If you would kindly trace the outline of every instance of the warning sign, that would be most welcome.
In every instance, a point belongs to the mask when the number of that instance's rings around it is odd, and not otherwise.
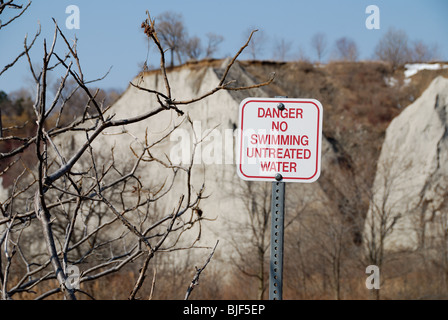
[[[241,102],[239,109],[239,133],[237,149],[238,155],[237,172],[241,179],[255,181],[269,181],[282,180],[286,182],[313,182],[317,180],[320,174],[322,118],[323,109],[319,101],[312,99],[262,98],[247,98]]]

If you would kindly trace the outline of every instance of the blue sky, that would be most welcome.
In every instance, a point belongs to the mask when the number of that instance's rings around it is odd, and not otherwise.
[[[311,37],[318,32],[325,33],[330,46],[339,38],[344,36],[352,38],[357,44],[360,52],[360,59],[370,59],[379,40],[390,27],[404,30],[411,40],[421,40],[429,44],[437,43],[443,59],[448,60],[448,0],[337,0],[229,0],[225,1],[209,0],[136,0],[130,1],[104,0],[33,0],[30,8],[23,16],[8,26],[0,30],[0,69],[13,60],[15,56],[23,50],[23,38],[27,34],[30,39],[37,29],[39,20],[42,27],[42,33],[31,52],[33,63],[39,64],[42,59],[42,44],[45,37],[49,43],[53,37],[54,25],[51,18],[55,18],[68,39],[78,38],[78,50],[86,79],[95,79],[102,76],[112,67],[110,74],[96,85],[105,88],[125,89],[130,81],[139,71],[139,66],[147,57],[147,43],[139,25],[145,18],[147,9],[154,18],[164,11],[173,11],[182,14],[190,36],[196,35],[202,38],[209,32],[222,35],[224,39],[216,58],[233,55],[245,41],[244,34],[249,28],[256,27],[263,31],[268,38],[263,53],[259,58],[269,59],[273,57],[275,40],[282,38],[291,43],[291,58],[298,55],[300,46],[311,59],[315,59],[310,44]],[[22,58],[16,66],[3,74],[0,78],[0,89],[8,93],[23,87],[31,89],[31,83],[26,58]],[[364,26],[368,16],[365,12],[367,5],[378,5],[380,12],[380,30],[369,30]],[[70,5],[77,5],[80,11],[80,30],[70,30],[65,27],[66,9]],[[158,58],[151,52],[149,64],[158,65]],[[0,18],[5,22],[11,15],[5,12]],[[17,1],[25,4],[28,0]],[[65,49],[60,45],[59,50]]]

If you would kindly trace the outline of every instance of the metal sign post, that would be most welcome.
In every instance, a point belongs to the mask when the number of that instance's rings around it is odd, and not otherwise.
[[[283,177],[279,174],[277,174],[276,179],[277,181],[272,183],[271,215],[271,235],[270,258],[270,271],[269,294],[269,300],[282,300],[283,272],[283,259],[284,227],[284,214],[285,192],[285,183],[281,181]]]

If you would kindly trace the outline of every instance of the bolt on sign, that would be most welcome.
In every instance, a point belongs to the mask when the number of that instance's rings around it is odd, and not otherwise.
[[[320,102],[314,99],[266,98],[247,98],[240,103],[239,110],[239,132],[237,149],[238,154],[237,171],[240,178],[251,181],[276,181],[310,183],[316,181],[320,176],[323,108]]]

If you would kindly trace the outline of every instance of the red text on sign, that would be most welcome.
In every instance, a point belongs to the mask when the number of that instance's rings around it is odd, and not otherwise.
[[[279,109],[275,107],[271,108],[265,108],[259,107],[258,110],[258,118],[283,118],[296,119],[298,118],[303,119],[303,109],[299,108],[286,108],[282,110]]]
[[[265,162],[261,161],[260,163],[262,172],[296,172],[296,168],[297,164],[293,162],[273,162],[269,161]]]

